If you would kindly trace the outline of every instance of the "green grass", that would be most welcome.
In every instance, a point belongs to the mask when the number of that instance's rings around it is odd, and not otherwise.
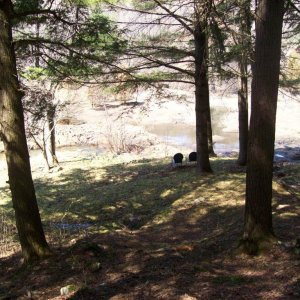
[[[234,158],[216,158],[211,160],[214,174],[206,176],[199,176],[194,167],[172,169],[169,163],[169,159],[143,159],[130,161],[121,157],[99,156],[92,159],[79,158],[60,163],[63,169],[58,172],[49,173],[37,168],[34,169],[33,175],[40,212],[46,232],[53,232],[65,235],[72,234],[77,230],[85,233],[90,232],[108,232],[125,229],[133,219],[137,229],[143,226],[149,226],[156,227],[176,220],[178,214],[186,214],[187,223],[194,224],[209,214],[213,214],[217,224],[223,224],[226,217],[233,215],[237,209],[242,210],[244,204],[245,178],[244,169],[236,167]],[[5,216],[3,223],[13,226],[14,219],[9,190],[7,184],[0,187],[0,215]],[[61,228],[56,224],[71,224],[71,227]],[[79,224],[77,228],[75,224]]]

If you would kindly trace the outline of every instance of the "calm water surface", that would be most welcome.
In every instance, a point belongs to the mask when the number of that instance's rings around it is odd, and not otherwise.
[[[166,123],[168,124],[154,124],[146,126],[146,130],[149,132],[159,136],[166,142],[172,144],[189,148],[194,151],[196,148],[196,137],[195,126],[183,124],[175,123],[177,124]],[[214,148],[216,152],[238,151],[239,146],[238,141],[238,129],[232,132],[228,132],[223,130],[226,124],[226,119],[229,117],[228,110],[220,107],[212,108],[212,126],[213,134]]]

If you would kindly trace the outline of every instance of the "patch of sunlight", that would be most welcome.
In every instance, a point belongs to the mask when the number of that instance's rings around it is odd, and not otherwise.
[[[160,197],[165,198],[173,194],[174,194],[174,190],[173,192],[171,189],[167,189],[169,190],[166,190],[160,194]]]
[[[107,175],[107,171],[100,169],[95,169],[97,170],[92,170],[90,173],[90,175],[93,179],[93,181],[104,179]]]
[[[175,211],[171,210],[172,209],[168,209],[155,216],[153,220],[153,224],[159,225],[170,221],[174,216],[175,215]]]
[[[282,195],[290,195],[290,192],[283,187],[279,184],[278,183],[273,181],[273,190],[274,190]]]
[[[86,218],[92,221],[97,221],[98,220],[98,216],[90,215],[86,215]]]
[[[188,223],[191,224],[196,224],[199,220],[203,218],[207,215],[208,215],[208,209],[204,208],[197,208],[189,215],[189,219]]]
[[[143,205],[141,203],[137,202],[133,202],[132,205],[134,209],[137,209],[142,207]]]
[[[103,211],[108,212],[116,211],[117,208],[115,206],[105,205],[102,209]]]
[[[114,222],[110,222],[112,223],[107,223],[98,227],[97,232],[105,234],[103,233],[109,233],[113,231],[115,232],[116,231],[120,230],[120,225]]]
[[[253,276],[251,277],[258,276],[256,277],[260,276],[264,276],[265,272],[265,270],[258,270],[244,268],[240,270],[239,273],[244,276]]]
[[[201,195],[199,198],[199,194],[201,194],[196,192],[198,191],[193,191],[188,194],[183,195],[183,196],[172,203],[172,207],[176,208],[184,205],[185,206],[189,205],[194,204],[196,198],[197,199],[203,198]]]
[[[103,226],[101,226],[98,232],[102,234],[108,233],[111,231]]]
[[[220,181],[215,184],[215,187],[221,189],[225,189],[229,187],[230,185],[235,184],[236,184],[236,182],[232,180],[224,180],[226,181],[222,180],[224,181]]]
[[[280,217],[287,218],[294,217],[298,217],[298,214],[297,213],[289,212],[285,212],[281,214],[280,213]]]
[[[279,205],[275,208],[278,210],[279,210],[286,208],[291,206],[287,204],[282,204],[280,205]]]
[[[7,197],[2,197],[4,196],[0,195],[1,199],[0,197],[0,206],[4,205],[2,206],[4,206],[10,203],[11,199]]]
[[[152,195],[152,192],[148,190],[144,191],[143,190],[143,195]]]

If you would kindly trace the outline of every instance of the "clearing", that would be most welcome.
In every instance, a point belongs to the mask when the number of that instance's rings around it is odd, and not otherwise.
[[[41,264],[24,268],[16,235],[8,185],[3,181],[0,186],[0,256],[0,299],[175,299],[182,300],[205,299],[296,299],[300,297],[299,248],[295,247],[296,238],[300,238],[299,163],[280,163],[280,178],[275,176],[273,209],[275,231],[280,241],[266,254],[256,257],[236,255],[234,249],[242,233],[245,183],[245,169],[236,166],[234,158],[216,158],[211,161],[215,174],[205,177],[197,176],[194,165],[172,170],[169,159],[142,158],[132,155],[109,156],[97,153],[91,155],[79,150],[70,149],[61,160],[61,169],[48,173],[41,167],[38,159],[32,161],[33,173],[42,218],[46,234],[55,254]],[[60,295],[60,289],[70,284],[69,295]],[[6,169],[1,168],[1,178],[6,178]]]

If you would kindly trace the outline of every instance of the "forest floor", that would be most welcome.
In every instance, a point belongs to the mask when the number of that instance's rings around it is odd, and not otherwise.
[[[245,190],[245,169],[235,164],[235,158],[221,157],[212,159],[214,174],[206,176],[198,176],[193,165],[172,169],[169,159],[142,158],[132,155],[109,156],[97,153],[89,156],[71,151],[61,161],[61,167],[46,173],[38,160],[32,161],[33,175],[42,219],[47,238],[55,254],[39,264],[24,267],[17,239],[8,185],[4,183],[0,185],[0,299],[174,299],[183,300],[206,299],[300,299],[300,249],[294,245],[300,236],[300,163],[278,163],[274,177],[273,194],[274,229],[279,241],[267,253],[256,256],[237,255],[235,250],[242,233]],[[7,176],[2,168],[0,176]],[[60,295],[62,290],[69,295]]]

